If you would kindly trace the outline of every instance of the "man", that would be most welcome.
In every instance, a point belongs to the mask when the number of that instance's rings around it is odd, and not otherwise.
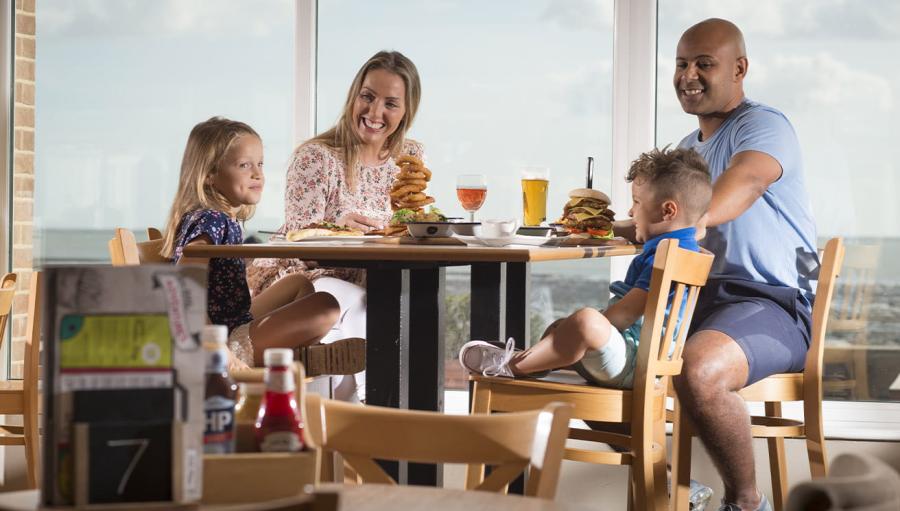
[[[683,373],[674,382],[680,401],[690,416],[724,482],[725,493],[721,510],[771,510],[768,500],[757,490],[749,416],[738,390],[772,374],[802,371],[810,337],[812,289],[808,278],[817,268],[815,227],[805,189],[799,143],[791,124],[781,112],[745,98],[742,84],[749,67],[742,33],[733,23],[719,19],[707,19],[686,30],[677,46],[674,88],[684,111],[698,117],[699,129],[684,138],[678,146],[697,150],[707,160],[714,185],[710,210],[697,229],[708,228],[702,245],[716,255],[710,278],[699,299],[689,339],[685,345]]]

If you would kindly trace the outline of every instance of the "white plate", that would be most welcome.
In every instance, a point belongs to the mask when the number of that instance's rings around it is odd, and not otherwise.
[[[549,238],[520,235],[496,238],[471,236],[458,236],[457,237],[461,239],[468,244],[472,245],[481,246],[501,247],[511,245],[541,246],[548,242]]]

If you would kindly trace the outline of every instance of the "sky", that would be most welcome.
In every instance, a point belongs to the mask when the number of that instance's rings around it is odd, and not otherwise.
[[[293,98],[293,0],[189,0],[42,0],[38,5],[37,52],[36,224],[43,229],[64,229],[163,226],[174,193],[184,143],[193,124],[218,114],[249,122],[263,136],[268,183],[256,216],[247,226],[251,229],[275,229],[282,223],[285,164],[298,141],[291,139]],[[423,82],[423,100],[410,136],[423,143],[434,177],[429,190],[446,213],[462,216],[453,188],[458,174],[483,173],[488,177],[488,198],[477,218],[521,217],[519,174],[524,165],[550,168],[550,215],[559,214],[569,189],[583,186],[586,156],[597,159],[594,187],[607,190],[611,184],[613,0],[537,0],[482,2],[475,0],[392,1],[322,0],[319,4],[318,130],[328,129],[336,119],[353,75],[366,59],[380,49],[400,50],[416,63]],[[659,0],[658,146],[676,142],[696,127],[696,119],[681,112],[670,84],[677,38],[689,25],[713,15],[728,18],[744,29],[751,67],[745,87],[750,97],[785,111],[797,131],[804,155],[806,178],[820,235],[900,237],[900,170],[891,150],[896,146],[900,69],[894,64],[900,47],[900,2],[885,0],[698,0]]]

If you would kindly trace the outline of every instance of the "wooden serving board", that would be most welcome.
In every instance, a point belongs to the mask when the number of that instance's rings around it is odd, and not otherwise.
[[[574,247],[579,246],[609,246],[626,245],[630,243],[623,238],[606,239],[588,238],[566,236],[562,237],[550,238],[544,246]]]
[[[376,243],[398,245],[443,245],[466,246],[465,242],[457,238],[449,237],[430,237],[418,238],[407,236],[393,236],[389,237],[376,238],[365,242],[370,243]]]

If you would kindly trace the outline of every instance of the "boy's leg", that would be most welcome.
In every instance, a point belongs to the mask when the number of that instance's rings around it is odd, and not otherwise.
[[[280,279],[267,288],[252,299],[250,310],[254,318],[263,317],[292,302],[298,300],[315,292],[313,285],[303,274],[295,273],[286,276]]]
[[[583,308],[557,323],[552,324],[539,342],[527,350],[516,354],[508,364],[515,375],[525,375],[547,370],[568,366],[582,359],[588,349],[601,350],[609,340],[611,325],[604,315],[594,308]]]

